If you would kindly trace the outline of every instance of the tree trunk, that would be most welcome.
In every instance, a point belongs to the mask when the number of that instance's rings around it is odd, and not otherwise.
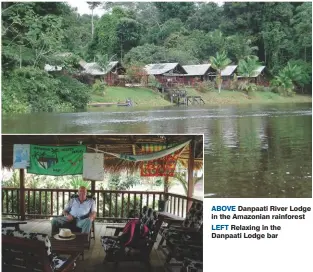
[[[94,9],[92,9],[92,19],[91,17],[92,21],[91,19],[92,28],[91,32],[92,36],[92,40],[93,40],[94,34],[94,19],[93,21],[94,17],[93,19],[94,16],[93,15]]]
[[[20,67],[19,67],[21,70],[22,66],[22,59],[21,48],[21,44],[20,46]]]
[[[221,92],[222,82],[222,80],[221,71],[218,75],[218,88],[219,94]]]

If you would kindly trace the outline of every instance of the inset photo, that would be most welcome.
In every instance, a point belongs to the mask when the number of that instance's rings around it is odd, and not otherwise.
[[[17,264],[27,269],[43,269],[47,263],[63,271],[76,267],[76,271],[112,271],[118,265],[120,271],[136,271],[151,268],[155,271],[195,268],[202,271],[203,253],[203,178],[204,174],[203,153],[203,135],[2,135],[2,237],[3,257],[2,266],[10,272]],[[12,259],[15,249],[20,252],[19,259]],[[38,262],[28,262],[34,255]]]
[[[280,2],[195,1],[101,1],[93,2],[80,0],[33,2],[11,1],[1,1],[2,38],[1,43],[2,69],[1,86],[2,98],[2,134],[174,134],[197,133],[225,138],[234,137],[225,131],[219,136],[215,123],[227,121],[234,123],[245,119],[253,132],[262,117],[273,117],[282,126],[287,125],[287,133],[283,127],[277,128],[283,136],[293,130],[294,124],[285,120],[294,118],[296,128],[312,113],[312,2]],[[246,197],[265,196],[291,197],[308,196],[305,192],[311,190],[305,185],[304,192],[290,187],[255,193],[261,186],[243,189],[250,181],[250,176],[245,177],[245,173],[252,170],[241,166],[229,155],[230,162],[221,162],[223,173],[211,176],[216,180],[213,186],[207,181],[208,194],[212,193],[222,196]],[[222,192],[215,187],[225,185],[220,179],[232,164],[237,169],[229,172],[239,178],[243,175],[244,182],[226,184],[227,192]],[[264,178],[267,187],[269,182],[277,183],[277,179]],[[293,171],[296,182],[303,184],[297,173]],[[241,146],[242,139],[229,139]],[[276,163],[282,164],[286,161],[274,159]],[[281,175],[291,171],[292,164]],[[219,145],[210,136],[209,141]],[[288,152],[288,145],[284,151]]]

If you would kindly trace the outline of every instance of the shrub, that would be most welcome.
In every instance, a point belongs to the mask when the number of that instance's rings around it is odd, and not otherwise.
[[[20,98],[17,98],[17,95],[14,93],[8,91],[8,90],[9,89],[4,87],[2,93],[2,113],[25,113],[30,112],[30,108],[27,103]]]
[[[105,82],[98,79],[97,79],[93,85],[92,88],[92,90],[94,94],[104,96],[105,94],[105,88],[106,84]]]
[[[130,65],[126,70],[126,80],[130,83],[143,83],[145,80],[147,76],[147,73],[144,68],[139,66],[134,65]]]
[[[148,81],[148,87],[149,87],[153,88],[158,89],[162,87],[162,84],[158,81],[157,80],[155,77],[156,76],[150,75],[149,74]]]
[[[295,95],[296,93],[290,88],[285,88],[281,86],[276,86],[272,87],[272,92],[279,94],[281,96],[287,97],[291,97]]]
[[[249,83],[248,81],[243,81],[239,83],[239,85],[238,89],[242,91],[245,91],[249,97],[252,97],[254,92],[257,91],[257,85],[253,83]]]
[[[200,92],[202,93],[211,92],[215,90],[215,86],[214,82],[210,81],[204,81],[202,82],[197,82],[196,85],[195,89]]]
[[[60,99],[63,103],[69,103],[72,107],[76,109],[80,109],[85,108],[85,107],[88,102],[90,98],[90,88],[86,85],[82,83],[75,79],[68,76],[60,76],[56,78],[59,82],[57,90],[57,94]]]
[[[32,67],[24,67],[22,68],[13,70],[12,73],[5,77],[2,83],[3,88],[2,103],[4,112],[21,112],[58,111],[71,110],[85,107],[88,101],[90,96],[88,87],[77,80],[65,75],[58,75],[52,76],[43,70]]]

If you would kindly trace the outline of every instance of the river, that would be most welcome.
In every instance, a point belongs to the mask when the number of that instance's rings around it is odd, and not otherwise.
[[[97,108],[87,112],[65,113],[39,113],[2,116],[2,133],[23,134],[35,133],[44,134],[121,134],[204,134],[205,138],[204,166],[205,176],[204,193],[214,197],[312,197],[312,104],[271,104],[269,105],[214,106],[188,107],[174,107],[146,109],[134,107],[130,108]]]

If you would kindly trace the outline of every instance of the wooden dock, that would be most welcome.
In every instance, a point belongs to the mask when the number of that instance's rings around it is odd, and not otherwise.
[[[186,99],[186,103],[187,107],[188,105],[192,105],[199,104],[197,105],[205,104],[205,103],[201,96],[187,96]]]
[[[89,103],[88,106],[91,107],[96,107],[111,106],[131,106],[131,103],[125,103],[127,102],[123,103],[109,102],[105,102],[101,103]]]
[[[205,103],[201,96],[187,96],[187,91],[185,90],[171,90],[170,93],[171,103],[175,103],[178,105],[198,105],[205,104]]]

